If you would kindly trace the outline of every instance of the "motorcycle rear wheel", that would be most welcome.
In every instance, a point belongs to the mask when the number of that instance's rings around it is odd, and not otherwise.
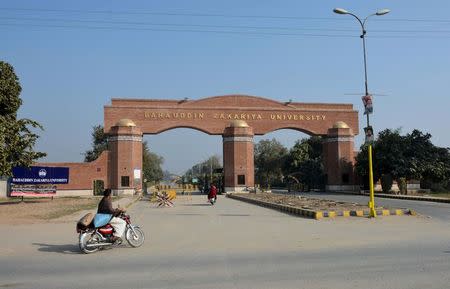
[[[80,249],[83,253],[88,254],[93,253],[99,250],[99,247],[92,247],[90,248],[86,246],[89,244],[97,243],[99,242],[97,234],[93,234],[90,232],[83,232],[85,233],[81,233],[79,237],[79,245]]]
[[[130,228],[127,229],[125,235],[127,242],[133,247],[139,247],[144,243],[145,237],[144,232],[138,227],[133,227],[134,231],[137,234],[134,234],[132,229]]]

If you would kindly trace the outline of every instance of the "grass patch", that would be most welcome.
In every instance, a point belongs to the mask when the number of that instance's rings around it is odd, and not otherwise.
[[[428,196],[433,197],[449,198],[450,200],[450,193],[441,193],[437,192],[439,193],[431,193],[427,194]]]
[[[97,208],[98,204],[98,200],[94,199],[92,199],[87,202],[83,201],[83,202],[76,203],[69,206],[65,206],[57,207],[47,213],[41,214],[34,217],[36,217],[40,219],[48,220],[53,219],[72,214],[78,211],[87,210],[93,210]]]
[[[95,196],[90,198],[76,197],[63,197],[58,199],[58,201],[62,202],[61,206],[54,207],[49,212],[45,214],[41,214],[35,217],[42,219],[47,220],[58,218],[63,216],[70,215],[76,212],[86,210],[94,210],[96,212],[99,203],[102,197]],[[123,197],[113,197],[112,200],[113,202],[118,200]]]
[[[0,198],[0,204],[3,203],[11,203],[20,202],[20,198]]]
[[[16,198],[0,199],[0,223],[15,223],[19,224],[24,223],[34,223],[39,220],[48,220],[58,218],[76,213],[77,211],[90,210],[94,213],[96,212],[98,204],[100,201],[101,197],[94,196],[92,197],[56,197],[52,200],[51,198],[35,197],[24,198],[23,203],[20,198]],[[113,197],[113,201],[116,201],[123,197]]]

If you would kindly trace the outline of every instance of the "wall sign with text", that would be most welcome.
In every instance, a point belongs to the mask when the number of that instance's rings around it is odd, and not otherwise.
[[[13,172],[12,183],[15,184],[67,184],[69,181],[69,168],[65,167],[47,167],[33,166],[29,168],[25,167],[14,167]]]

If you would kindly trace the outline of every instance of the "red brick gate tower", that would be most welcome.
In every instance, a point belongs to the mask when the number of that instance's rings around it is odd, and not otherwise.
[[[323,149],[324,166],[326,170],[327,178],[327,183],[326,190],[333,191],[354,190],[358,188],[355,183],[354,162],[355,164],[354,153],[354,139],[353,132],[346,123],[342,121],[338,121],[332,126],[334,127],[328,129],[328,135],[324,138]]]
[[[131,119],[121,119],[113,126],[111,128],[109,132],[108,143],[110,153],[109,156],[108,168],[109,174],[109,183],[114,195],[129,194],[134,194],[135,190],[142,190],[142,132]]]
[[[253,133],[253,129],[249,127],[245,121],[241,120],[236,120],[231,122],[229,126],[225,128],[223,136],[223,155],[225,192],[236,192],[243,191],[247,188],[254,188],[254,154]]]

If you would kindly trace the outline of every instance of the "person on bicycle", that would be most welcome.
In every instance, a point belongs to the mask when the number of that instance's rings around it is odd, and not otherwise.
[[[112,217],[109,223],[114,229],[113,237],[111,239],[112,242],[117,242],[115,241],[120,240],[124,232],[126,227],[126,222],[122,218],[115,217],[126,211],[120,208],[114,209],[112,203],[111,189],[105,189],[103,193],[104,196],[100,202],[98,206],[97,214],[111,214]]]

